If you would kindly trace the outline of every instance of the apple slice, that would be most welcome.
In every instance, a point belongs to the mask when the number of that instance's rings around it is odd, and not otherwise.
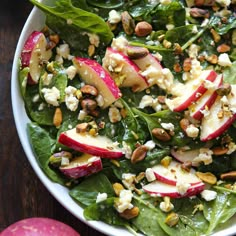
[[[198,194],[204,190],[205,186],[204,182],[203,184],[202,182],[194,185],[190,185],[184,194],[182,194],[179,192],[177,187],[172,185],[167,184],[157,180],[143,186],[143,190],[151,195],[162,197],[168,196],[169,197],[173,198],[190,197]]]
[[[140,68],[126,55],[112,48],[107,48],[105,56],[103,59],[103,66],[117,83],[121,87],[131,87],[134,92],[138,92],[143,90],[147,88],[149,85],[145,77],[140,74]]]
[[[195,171],[192,167],[189,172],[182,169],[181,165],[182,164],[173,160],[173,161],[169,162],[171,163],[166,167],[165,168],[162,164],[158,164],[153,167],[152,168],[157,180],[162,181],[162,182],[168,184],[176,186],[177,182],[184,180],[186,184],[187,183],[191,185],[193,185],[201,183],[201,180],[195,175]]]
[[[192,166],[198,166],[198,164],[192,162],[198,155],[199,157],[200,150],[198,149],[185,150],[185,151],[181,149],[174,150],[176,149],[172,148],[171,151],[171,155],[177,160],[182,163],[189,162],[191,162]]]
[[[216,99],[217,95],[216,89],[223,83],[223,75],[221,74],[217,76],[217,77],[213,82],[213,89],[209,89],[193,104],[189,107],[190,115],[193,118],[199,120],[201,120],[204,115],[203,114],[204,110],[209,110],[212,105]]]
[[[218,96],[209,111],[209,115],[204,117],[202,120],[201,127],[201,132],[200,137],[201,141],[206,141],[211,140],[218,137],[230,127],[232,123],[236,120],[236,85],[231,85],[231,93],[225,97]],[[223,111],[222,106],[222,100],[227,100],[227,106],[226,104]]]
[[[59,137],[58,142],[75,150],[93,155],[101,157],[113,159],[114,158],[118,158],[122,157],[124,153],[123,152],[121,148],[117,147],[112,141],[112,140],[104,136],[99,135],[95,136],[90,135],[87,133],[80,133],[76,132],[76,128],[69,130],[61,133]]]
[[[207,89],[204,85],[204,82],[207,80],[211,82],[212,82],[216,79],[217,75],[216,71],[210,70],[205,70],[201,72],[201,74],[196,79],[192,79],[188,81],[183,85],[179,86],[181,84],[177,84],[175,88],[173,88],[173,90],[178,96],[172,99],[166,99],[166,103],[170,110],[178,112],[182,111],[189,107],[192,104],[198,100],[202,95],[204,93],[208,90]]]
[[[69,165],[63,166],[60,167],[60,170],[62,173],[70,178],[76,179],[82,177],[87,176],[98,172],[103,169],[101,158],[96,156],[94,156],[87,154],[83,154],[82,156],[78,157],[77,157],[70,162]]]
[[[109,74],[99,63],[94,60],[93,60],[86,58],[77,57],[73,58],[73,63],[81,77],[81,78],[85,83],[93,86],[97,88],[104,100],[104,105],[103,103],[102,108],[106,108],[114,102],[121,97],[121,93],[114,81]]]
[[[42,65],[44,61],[48,61],[51,57],[52,53],[51,49],[47,49],[47,41],[43,33],[38,31],[35,31],[30,34],[25,43],[22,50],[21,55],[21,59],[22,67],[29,67],[28,83],[31,84],[37,84],[39,80],[42,69]]]

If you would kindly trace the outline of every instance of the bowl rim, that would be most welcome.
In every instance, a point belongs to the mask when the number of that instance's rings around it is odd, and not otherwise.
[[[67,210],[73,215],[81,221],[90,227],[104,234],[111,236],[120,236],[121,234],[124,236],[130,236],[134,235],[127,230],[123,228],[110,225],[100,221],[88,221],[84,218],[83,213],[83,209],[69,196],[67,188],[59,184],[52,182],[44,173],[40,167],[37,162],[34,154],[29,142],[26,129],[27,122],[30,121],[26,114],[24,103],[22,98],[18,81],[18,75],[19,59],[22,48],[25,41],[28,35],[34,30],[41,30],[44,22],[45,22],[45,16],[38,8],[34,6],[29,15],[23,27],[19,37],[14,56],[13,60],[13,64],[11,74],[11,100],[13,115],[17,133],[21,143],[23,149],[28,160],[36,175],[52,196]],[[233,220],[230,220],[229,224],[230,228],[222,228],[211,236],[228,236],[233,235],[236,231],[236,224],[232,227],[232,223],[236,220],[236,215]],[[62,196],[58,193],[67,193]],[[47,0],[42,0],[43,3]],[[69,204],[66,202],[69,201]]]

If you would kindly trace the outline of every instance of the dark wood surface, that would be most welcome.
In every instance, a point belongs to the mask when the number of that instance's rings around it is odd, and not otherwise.
[[[67,211],[61,204],[56,201],[39,180],[30,165],[23,150],[17,134],[12,112],[10,91],[11,81],[11,72],[14,53],[19,36],[26,19],[32,8],[28,0],[2,0],[0,10],[0,232],[5,228],[11,224],[22,219],[30,217],[49,217],[63,222],[71,226],[83,236],[104,236],[80,221]]]

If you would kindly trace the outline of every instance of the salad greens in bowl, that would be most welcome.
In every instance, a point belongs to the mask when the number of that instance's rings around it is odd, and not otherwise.
[[[24,27],[18,43],[15,55],[12,74],[12,103],[15,120],[20,140],[30,163],[41,180],[52,194],[64,207],[81,220],[107,235],[220,235],[233,235],[236,231],[235,219],[236,215],[236,70],[236,0],[126,0],[114,1],[66,0],[44,1],[29,0],[35,6]]]

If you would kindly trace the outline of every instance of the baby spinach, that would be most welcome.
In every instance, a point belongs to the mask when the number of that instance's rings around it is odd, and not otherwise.
[[[29,71],[29,67],[27,67],[23,68],[23,69],[19,71],[19,76],[18,74],[20,88],[21,94],[23,98],[24,99],[25,99],[26,89],[28,79]]]
[[[65,177],[63,177],[58,173],[50,168],[49,165],[49,158],[52,154],[54,149],[55,141],[55,140],[50,137],[47,131],[35,123],[28,123],[27,128],[31,144],[39,165],[47,176],[53,181],[64,185],[66,181]]]
[[[122,6],[123,6],[124,2],[124,0],[87,0],[87,2],[91,5],[95,7],[109,9],[113,9],[118,8]]]
[[[80,203],[85,206],[88,206],[94,203],[96,203],[96,200],[98,193],[107,193],[109,198],[114,196],[114,191],[110,182],[107,177],[104,174],[100,173],[99,174],[93,175],[87,178],[77,186],[72,189],[69,193],[72,197],[74,199]]]
[[[232,84],[236,84],[236,61],[234,61],[231,67],[226,68],[223,72],[223,77],[225,82]]]
[[[71,47],[80,51],[82,48],[87,50],[89,43],[89,41],[87,33],[94,34],[98,35],[101,43],[108,44],[110,43],[113,37],[113,33],[105,22],[102,18],[95,14],[73,6],[70,0],[61,0],[55,1],[55,5],[51,6],[41,3],[35,0],[30,0],[33,4],[46,13],[46,22],[51,29],[59,34],[62,39],[69,43]]]

